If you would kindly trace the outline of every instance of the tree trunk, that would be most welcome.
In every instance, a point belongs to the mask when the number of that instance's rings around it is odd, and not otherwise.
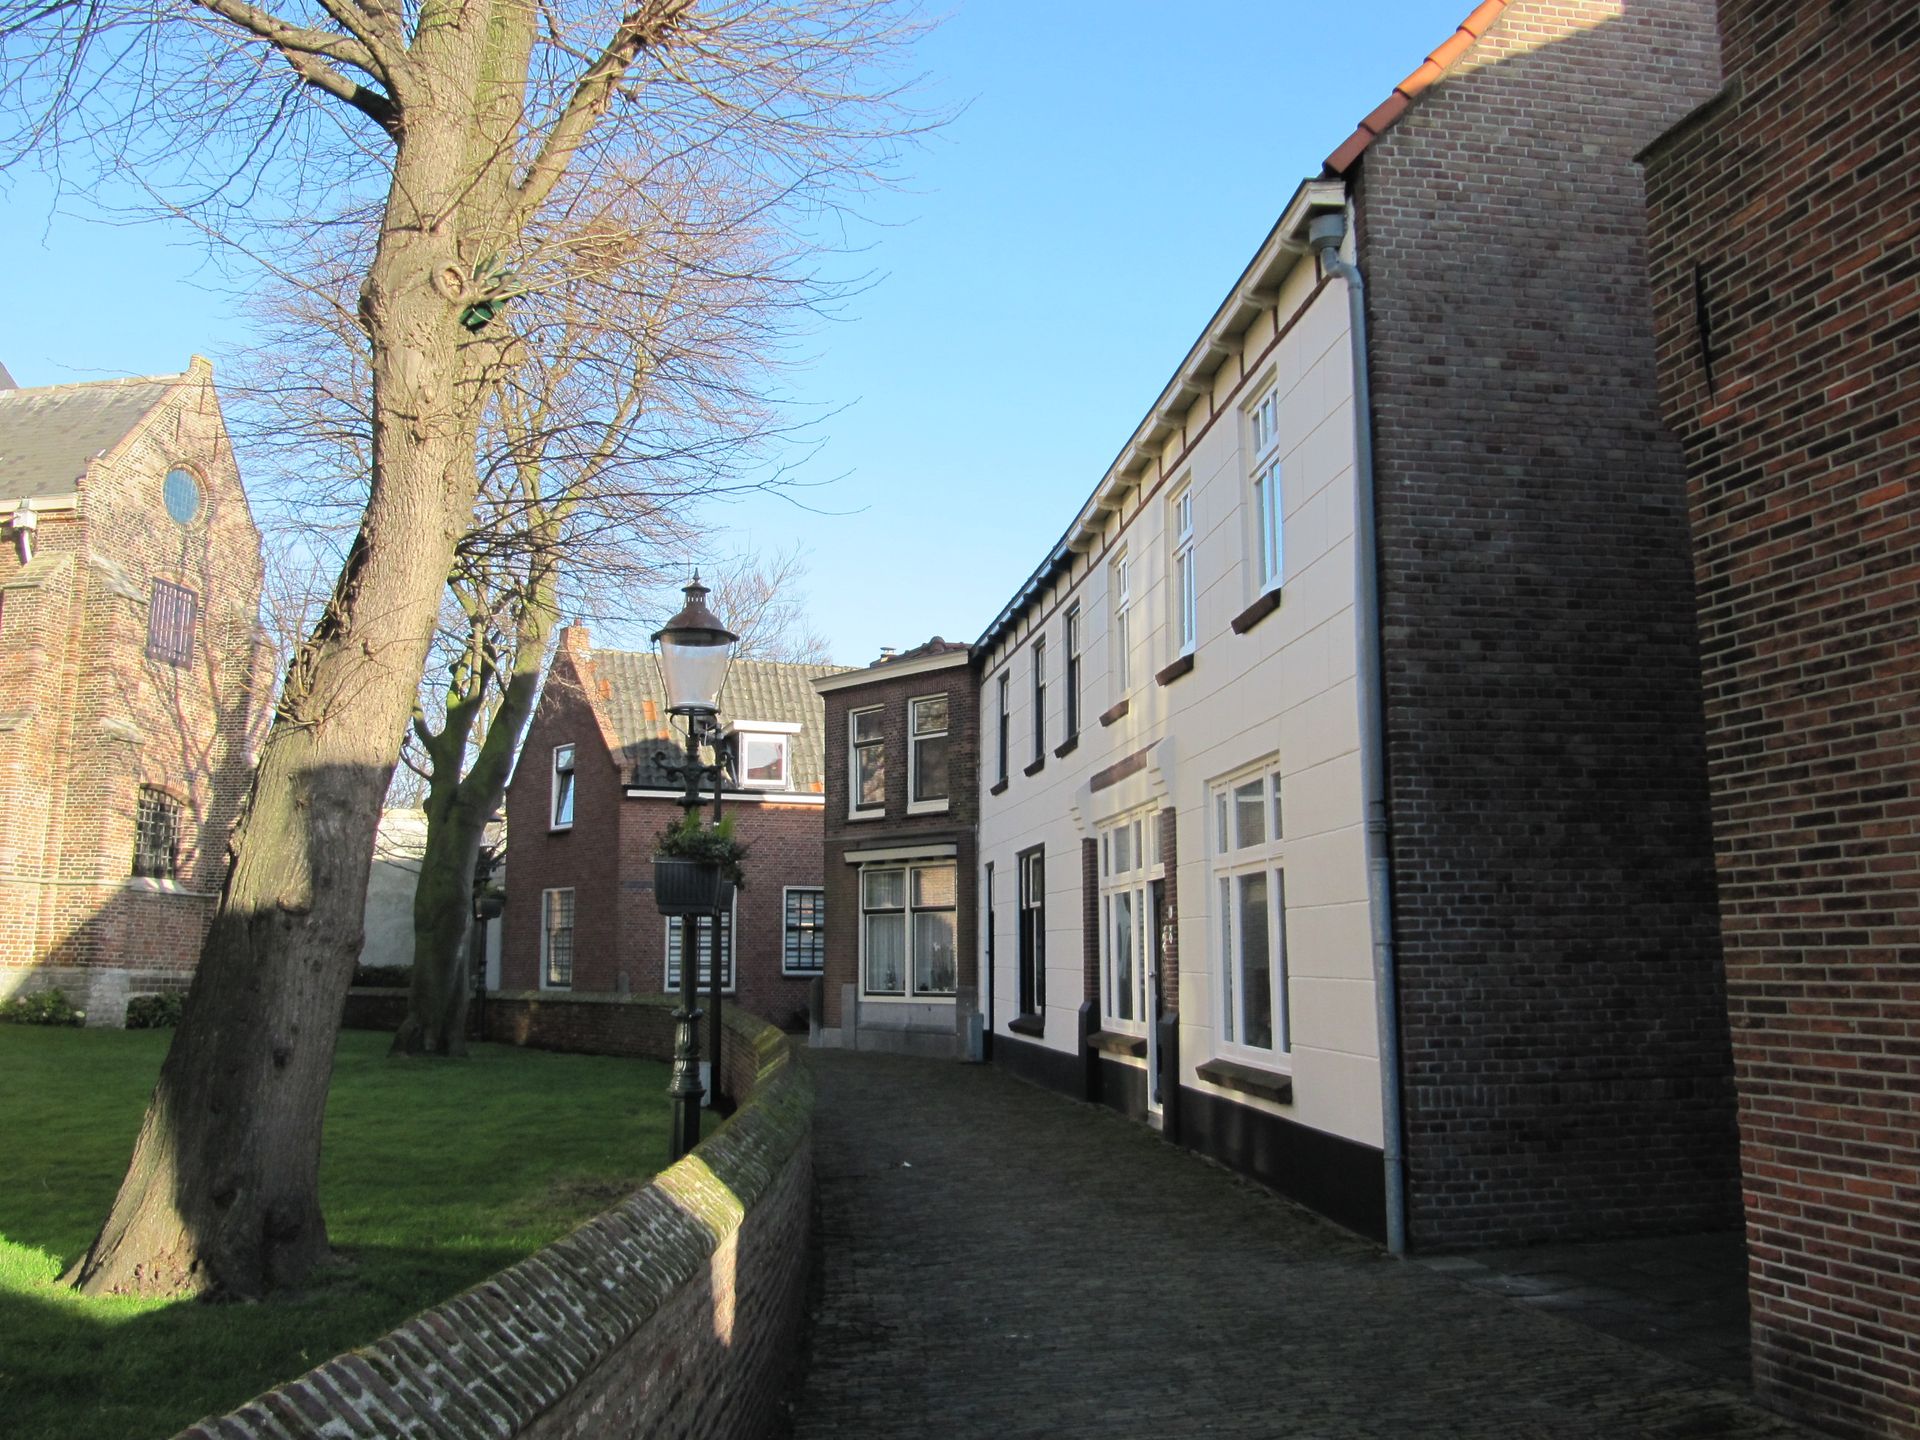
[[[429,794],[426,837],[414,902],[414,950],[408,1014],[394,1037],[392,1052],[457,1058],[466,1055],[465,1023],[471,987],[469,972],[475,871],[495,797],[471,794],[470,776],[448,788],[454,792],[437,807]]]
[[[396,212],[408,193],[409,165],[402,163],[362,299],[373,357],[374,473],[362,525],[327,613],[292,666],[233,842],[231,868],[192,987],[118,1194],[99,1236],[69,1277],[86,1293],[205,1293],[250,1298],[299,1281],[328,1248],[318,1189],[321,1130],[341,1010],[360,948],[364,902],[380,806],[414,700],[459,520],[468,512],[475,426],[473,371],[483,360],[457,327],[455,307],[435,283],[460,259],[453,234]],[[411,129],[402,152],[432,140],[458,147],[458,132]],[[429,167],[410,191],[421,205],[441,192]]]
[[[468,976],[474,874],[487,822],[500,806],[518,746],[533,709],[541,663],[558,617],[553,555],[546,550],[534,558],[516,626],[512,671],[470,768],[461,773],[479,696],[450,697],[446,725],[436,737],[421,733],[430,771],[426,815],[426,839],[414,906],[415,947],[408,1013],[395,1037],[392,1052],[456,1057],[465,1054],[465,1022],[471,991]],[[557,522],[543,538],[550,544],[557,536]],[[483,687],[490,681],[482,674],[476,682]]]

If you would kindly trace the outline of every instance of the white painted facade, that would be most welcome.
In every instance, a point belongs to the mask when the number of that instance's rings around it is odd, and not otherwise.
[[[1020,1012],[1020,947],[1016,856],[1036,845],[1045,851],[1046,1000],[1040,1044],[1075,1055],[1083,990],[1082,845],[1122,818],[1176,810],[1179,1082],[1366,1145],[1382,1144],[1381,1093],[1359,756],[1362,716],[1357,671],[1353,375],[1346,286],[1322,279],[1304,244],[1307,219],[1346,203],[1339,185],[1307,184],[1043,569],[982,639],[979,861],[992,868],[990,993],[992,1033],[1036,1042],[1008,1028]],[[1255,871],[1284,877],[1284,907],[1267,897],[1285,937],[1284,1035],[1269,1048],[1229,1040],[1222,879]],[[1231,626],[1264,596],[1253,411],[1270,393],[1276,400],[1281,505],[1280,605],[1239,635]],[[1247,853],[1221,849],[1216,799],[1221,786],[1269,771],[1279,774],[1282,835]],[[1197,1072],[1210,1059],[1231,1060],[1292,1081],[1290,1104],[1220,1090]],[[1105,915],[1103,1030],[1149,1037],[1147,1017],[1113,1002],[1111,911]],[[1066,615],[1079,607],[1079,739],[1066,755]],[[1193,566],[1191,670],[1163,684],[1155,676],[1183,655],[1180,568]],[[1046,662],[1043,765],[1035,774],[1033,652],[1044,638]],[[1118,562],[1128,565],[1128,654],[1122,664],[1115,612]],[[1009,704],[1006,787],[999,792],[998,701],[1003,676]],[[1191,562],[1180,559],[1183,493],[1191,495]],[[1115,783],[1102,783],[1101,773],[1144,752],[1144,765]],[[1103,713],[1124,702],[1125,713],[1103,725]],[[1112,876],[1102,891],[1125,890],[1124,876]]]

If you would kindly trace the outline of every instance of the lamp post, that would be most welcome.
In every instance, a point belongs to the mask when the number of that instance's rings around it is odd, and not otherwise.
[[[714,813],[717,822],[730,769],[719,742],[718,697],[737,637],[704,604],[709,591],[696,576],[685,588],[686,604],[655,636],[670,713],[686,720],[687,736],[684,762],[675,763],[664,750],[653,757],[659,770],[682,781],[685,793],[678,803],[688,814],[702,806],[702,789],[710,781],[714,792]],[[698,932],[695,914],[680,913],[681,935],[680,1005],[674,1010],[675,1046],[669,1093],[674,1108],[669,1158],[678,1160],[699,1142],[701,1096],[696,947]],[[712,1075],[718,1091],[721,980],[720,965],[720,913],[716,899],[713,914],[710,965],[712,1018]],[[711,744],[714,760],[706,764],[699,756]]]

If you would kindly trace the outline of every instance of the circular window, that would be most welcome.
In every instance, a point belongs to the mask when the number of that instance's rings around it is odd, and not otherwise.
[[[181,525],[187,525],[197,518],[201,507],[201,490],[199,481],[191,472],[183,468],[174,468],[165,477],[163,493],[165,508],[170,517]]]

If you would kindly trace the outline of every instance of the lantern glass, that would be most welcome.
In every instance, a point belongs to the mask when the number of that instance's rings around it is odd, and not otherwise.
[[[658,646],[669,711],[676,714],[717,713],[719,695],[731,654],[731,645],[724,643],[686,643],[664,633]]]
[[[657,644],[670,713],[682,715],[717,714],[719,695],[737,635],[727,629],[704,603],[708,590],[696,577],[685,589],[686,605],[654,638]]]

